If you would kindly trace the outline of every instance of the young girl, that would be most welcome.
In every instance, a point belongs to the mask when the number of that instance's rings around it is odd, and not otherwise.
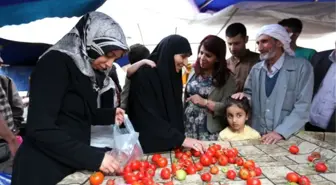
[[[259,139],[261,138],[260,134],[255,130],[246,124],[249,118],[249,114],[251,109],[247,98],[245,97],[240,100],[229,97],[226,99],[225,106],[225,115],[228,122],[229,126],[220,132],[218,140],[221,141],[227,141],[227,140],[231,141],[240,140]]]

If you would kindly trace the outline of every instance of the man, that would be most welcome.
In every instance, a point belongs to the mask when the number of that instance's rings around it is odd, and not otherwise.
[[[308,60],[309,61],[311,61],[312,56],[316,53],[316,50],[308,48],[300,47],[296,45],[296,42],[302,31],[303,25],[301,21],[299,19],[295,18],[287,18],[289,19],[284,19],[277,23],[283,26],[287,31],[291,37],[291,41],[290,45],[292,50],[294,50],[296,58],[297,57],[302,57]]]
[[[313,69],[310,63],[302,58],[294,57],[294,53],[290,47],[290,38],[284,27],[277,24],[270,24],[262,27],[257,36],[257,43],[261,61],[253,67],[246,81],[243,93],[238,93],[231,96],[240,99],[245,96],[250,99],[252,106],[252,127],[261,133],[262,137],[262,142],[266,144],[273,144],[283,139],[287,139],[293,134],[297,132],[304,127],[305,123],[309,121],[309,112],[313,89]]]
[[[246,27],[241,23],[233,23],[227,27],[226,32],[226,38],[229,48],[230,52],[232,55],[227,61],[227,66],[235,76],[237,87],[237,92],[242,92],[244,85],[246,79],[253,65],[259,61],[259,54],[246,49],[246,44],[249,38],[247,35]]]
[[[139,44],[135,44],[131,46],[130,45],[130,50],[128,54],[128,58],[130,63],[132,66],[128,71],[127,69],[127,75],[125,79],[125,84],[122,91],[121,96],[121,105],[120,107],[125,110],[126,110],[128,102],[128,98],[130,85],[130,80],[127,78],[132,75],[131,74],[135,73],[132,71],[134,67],[136,67],[135,70],[135,71],[143,64],[139,63],[138,64],[139,66],[134,66],[134,64],[148,57],[150,53],[148,49],[143,45]]]
[[[312,131],[329,132],[335,132],[336,116],[335,118],[336,110],[336,55],[336,48],[335,50],[331,50],[320,52],[314,55],[312,62],[314,67],[315,79],[314,96],[310,112],[310,123],[306,124],[306,130]]]
[[[19,130],[18,126],[22,123],[23,119],[23,104],[21,98],[18,93],[14,84],[11,79],[5,76],[0,75],[0,147],[1,151],[0,160],[0,172],[11,173],[12,171],[12,158],[15,154],[19,146],[16,138],[15,134],[17,134]],[[1,56],[0,58],[0,67],[3,63]]]

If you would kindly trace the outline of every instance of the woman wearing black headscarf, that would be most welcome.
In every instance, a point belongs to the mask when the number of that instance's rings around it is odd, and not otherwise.
[[[113,87],[112,79],[108,75],[114,61],[122,56],[128,49],[123,31],[118,24],[110,17],[100,12],[92,12],[82,17],[75,27],[57,43],[41,56],[31,77],[30,101],[26,132],[26,136],[15,157],[12,181],[12,185],[20,185],[24,184],[37,185],[56,184],[68,175],[78,170],[103,171],[107,173],[113,172],[119,168],[117,161],[103,150],[90,146],[90,127],[94,124],[110,124],[123,121],[123,111],[119,109],[107,108],[101,108],[101,95]]]
[[[183,113],[182,102],[182,84],[181,69],[188,63],[188,58],[191,54],[191,50],[190,45],[187,39],[178,35],[172,35],[163,39],[154,50],[148,58],[155,62],[157,67],[153,68],[146,66],[142,66],[131,78],[131,84],[129,98],[129,116],[135,128],[139,133],[139,137],[140,143],[145,153],[149,153],[172,150],[175,147],[183,146],[203,151],[203,146],[201,142],[197,140],[184,137]]]

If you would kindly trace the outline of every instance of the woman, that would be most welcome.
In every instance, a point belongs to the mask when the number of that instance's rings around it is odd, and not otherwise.
[[[234,79],[226,65],[226,44],[224,40],[214,35],[209,35],[201,41],[198,51],[198,57],[193,70],[189,75],[184,96],[185,99],[184,122],[186,130],[186,136],[189,137],[201,140],[217,140],[219,132],[224,129],[226,121],[224,115],[224,102],[226,98],[235,92],[236,87]]]
[[[56,184],[68,175],[78,170],[102,171],[106,173],[111,173],[119,169],[117,161],[102,149],[90,147],[90,128],[92,124],[113,124],[115,120],[119,123],[123,121],[123,110],[108,108],[104,109],[100,108],[100,95],[110,89],[112,85],[112,81],[108,74],[114,60],[120,58],[127,49],[124,33],[118,24],[110,17],[102,13],[92,12],[82,17],[73,29],[43,55],[38,62],[31,80],[29,114],[27,122],[27,129],[26,136],[15,157],[12,181],[12,185],[30,184],[39,185]],[[101,75],[105,76],[103,81],[96,80]]]
[[[202,143],[196,140],[184,136],[183,114],[182,101],[182,86],[181,69],[188,63],[188,58],[191,54],[191,50],[190,45],[187,39],[178,35],[172,35],[163,39],[154,50],[148,58],[156,63],[156,68],[145,65],[143,66],[131,76],[131,82],[128,107],[129,116],[134,126],[135,130],[139,132],[139,137],[140,143],[145,153],[151,153],[171,150],[175,147],[183,146],[195,149],[201,151],[204,149]]]

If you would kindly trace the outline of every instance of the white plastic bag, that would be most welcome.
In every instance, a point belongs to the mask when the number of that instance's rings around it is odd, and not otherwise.
[[[127,115],[125,115],[124,118],[124,124],[126,129],[120,129],[120,127],[119,126],[115,124],[113,130],[114,143],[114,147],[112,151],[111,150],[111,155],[115,157],[119,162],[122,168],[131,161],[136,160],[141,158],[143,154],[143,151],[141,146],[139,142],[139,133],[135,131]]]

